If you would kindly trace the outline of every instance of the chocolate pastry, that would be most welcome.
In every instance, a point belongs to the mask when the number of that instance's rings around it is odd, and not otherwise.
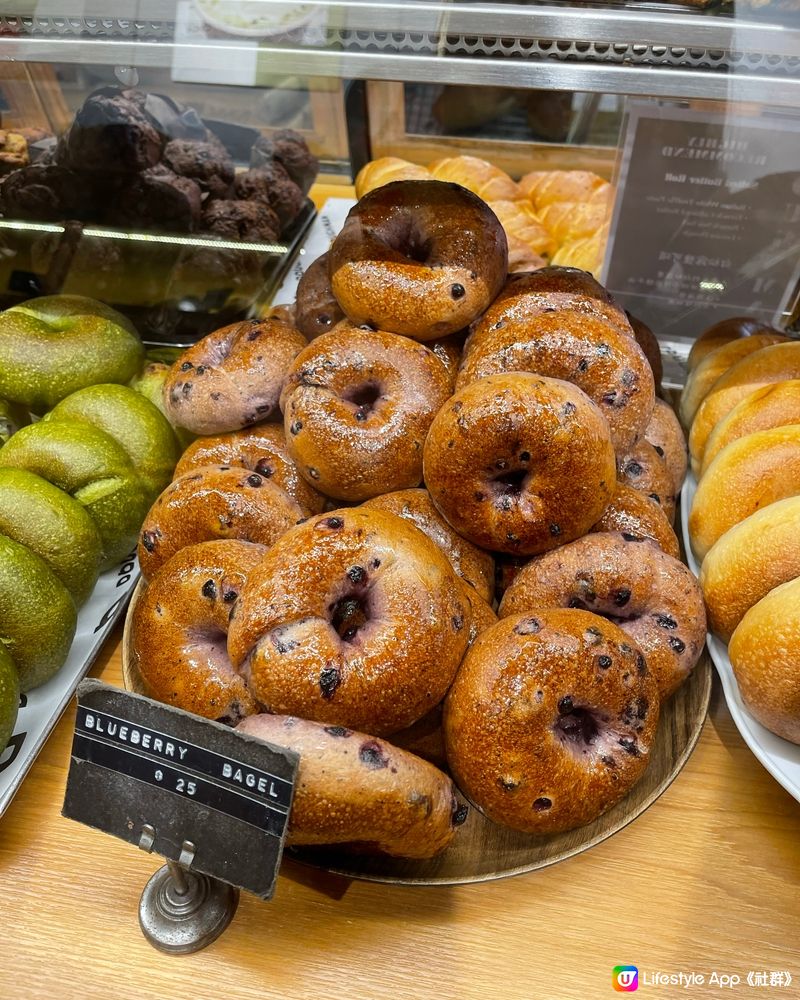
[[[161,164],[142,172],[139,176],[121,186],[119,194],[106,213],[106,220],[114,225],[131,226],[137,229],[153,229],[174,232],[190,232],[196,228],[201,215],[201,192],[197,184],[191,179],[178,176]]]
[[[59,166],[37,164],[16,170],[7,176],[0,189],[3,213],[7,219],[48,220],[70,218],[85,218],[88,205],[88,194],[86,187],[74,173]]]
[[[14,170],[28,165],[29,160],[27,140],[19,133],[0,129],[0,174],[7,174]]]
[[[229,192],[233,182],[235,170],[233,161],[225,152],[220,156],[220,143],[198,142],[185,139],[173,139],[164,148],[163,163],[178,175],[190,178],[196,182],[202,191],[214,198],[225,198]]]
[[[274,242],[278,237],[280,226],[277,216],[266,203],[255,201],[229,200],[216,199],[207,202],[204,207],[202,216],[203,228],[227,239],[249,242]]]
[[[64,166],[97,173],[126,173],[145,170],[159,162],[164,143],[164,137],[144,110],[144,95],[134,91],[119,91],[114,88],[103,88],[91,95],[77,112],[74,121],[59,144],[58,162]]]
[[[300,188],[304,194],[307,194],[317,175],[319,168],[319,161],[310,151],[304,139],[299,133],[289,129],[282,129],[269,136],[263,136],[256,141],[251,152],[251,167],[267,166],[274,160],[282,164],[289,176]]]
[[[258,201],[269,205],[278,217],[282,229],[288,226],[301,210],[305,200],[302,192],[279,162],[274,162],[262,167],[251,169],[237,176],[235,182],[236,196],[240,199]]]

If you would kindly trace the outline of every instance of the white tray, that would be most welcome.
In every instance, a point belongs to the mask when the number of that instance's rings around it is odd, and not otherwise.
[[[745,742],[763,766],[796,800],[800,801],[800,747],[772,733],[753,718],[743,702],[727,651],[727,645],[710,633],[707,638],[707,647],[721,681],[726,701],[736,726]],[[699,565],[692,552],[688,528],[689,513],[697,486],[696,480],[690,471],[683,486],[681,508],[681,520],[687,563],[695,574],[699,575]]]
[[[116,567],[101,575],[90,598],[79,612],[76,634],[66,662],[52,680],[21,697],[21,706],[9,746],[0,753],[0,817],[4,813],[50,733],[71,699],[77,685],[89,670],[104,641],[126,607],[129,596],[139,577],[139,567],[134,553]]]

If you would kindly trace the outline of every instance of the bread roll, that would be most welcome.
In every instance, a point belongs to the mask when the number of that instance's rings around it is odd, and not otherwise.
[[[603,204],[597,204],[574,202],[557,202],[546,205],[537,211],[543,224],[559,244],[590,237],[602,227],[607,219],[607,207]]]
[[[430,174],[434,179],[458,184],[466,188],[487,202],[501,200],[518,200],[521,196],[518,185],[502,170],[489,162],[473,156],[457,156],[437,160],[429,165]]]
[[[701,333],[693,345],[688,356],[687,367],[690,372],[700,363],[707,354],[728,342],[735,340],[765,333],[777,333],[781,332],[770,325],[749,317],[733,317],[714,324]]]
[[[710,351],[689,374],[681,395],[679,414],[684,428],[689,429],[700,405],[717,380],[735,364],[745,357],[767,346],[786,340],[785,336],[778,334],[762,334],[730,341]]]
[[[757,511],[723,534],[711,548],[703,561],[699,579],[704,594],[711,630],[727,642],[748,610],[776,586],[800,576],[800,496],[793,496],[769,505]]]
[[[355,180],[355,192],[358,199],[370,191],[376,188],[397,180],[411,180],[430,179],[430,173],[428,169],[400,158],[388,156],[380,158],[366,164],[359,172]]]
[[[556,202],[588,202],[598,190],[605,193],[610,186],[607,181],[595,173],[587,171],[534,171],[522,177],[518,185],[520,193],[529,199],[537,209]]]
[[[498,218],[509,237],[513,236],[521,241],[535,253],[540,255],[551,256],[555,248],[555,244],[551,235],[541,222],[530,204],[524,201],[499,200],[490,202],[489,206]]]
[[[734,633],[729,646],[729,655],[743,700],[753,716],[771,731],[794,743],[800,743],[800,672],[797,665],[800,646],[800,577],[773,589],[747,613]]]
[[[512,235],[508,235],[508,269],[510,274],[527,273],[546,267],[548,263],[546,259],[533,251],[528,245]]]
[[[689,437],[689,447],[693,471],[697,476],[700,470],[707,439],[716,424],[747,396],[756,389],[769,384],[800,377],[800,342],[785,342],[765,347],[739,361],[717,380],[701,404],[693,421]]]
[[[716,456],[727,444],[751,433],[789,424],[800,424],[800,379],[794,379],[768,385],[751,393],[731,410],[729,414],[718,423],[708,438],[701,468],[701,476]]]
[[[689,517],[689,529],[693,549],[699,561],[704,559],[710,548],[724,533],[759,509],[784,498],[800,493],[800,423],[757,432],[732,442],[721,451],[710,465],[698,486]]]
[[[578,268],[588,272],[598,279],[602,268],[607,240],[607,232],[600,230],[590,236],[564,243],[559,247],[552,258],[552,264]]]

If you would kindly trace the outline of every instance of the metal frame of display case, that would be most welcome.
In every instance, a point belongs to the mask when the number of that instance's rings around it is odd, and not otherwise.
[[[622,6],[534,4],[340,0],[318,0],[326,21],[321,38],[308,46],[291,34],[262,42],[258,53],[272,71],[353,79],[466,83],[696,99],[763,102],[784,107],[800,107],[800,21],[791,26],[770,23],[747,14],[735,16],[725,10],[699,11],[650,3]],[[169,65],[174,47],[175,0],[131,0],[108,4],[87,0],[70,13],[70,0],[51,4],[59,13],[47,14],[48,2],[4,2],[1,7],[16,12],[0,14],[0,59],[57,62],[91,62],[127,66]],[[235,58],[243,43],[234,37],[214,42],[215,49]],[[271,0],[252,0],[264,10]]]

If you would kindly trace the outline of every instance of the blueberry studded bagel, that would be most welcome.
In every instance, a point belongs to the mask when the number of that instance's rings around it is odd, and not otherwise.
[[[236,728],[242,732],[298,753],[300,758],[286,841],[292,846],[354,842],[396,857],[425,859],[435,856],[450,844],[458,827],[466,820],[467,808],[458,801],[452,781],[434,766],[376,737],[341,726],[321,724],[291,716],[261,714],[248,717]]]
[[[482,548],[516,554],[533,554],[553,548],[582,535],[598,520],[614,492],[616,480],[613,449],[606,419],[581,389],[563,381],[517,372],[485,377],[457,392],[436,415],[424,447],[424,480],[435,504],[456,532]]]
[[[471,613],[464,586],[441,551],[421,532],[403,519],[382,511],[353,507],[314,517],[283,535],[252,573],[236,607],[228,637],[228,649],[235,668],[247,679],[252,693],[269,712],[290,714],[383,735],[409,726],[442,699],[454,676],[469,641]]]
[[[666,699],[686,679],[699,658],[705,641],[706,617],[702,594],[696,579],[688,568],[647,540],[633,540],[616,533],[594,533],[528,563],[520,572],[504,595],[499,611],[500,618],[536,611],[542,608],[579,608],[604,616],[614,622],[637,644],[657,682],[660,696]]]
[[[342,230],[333,242],[328,259],[332,290],[347,317],[356,325],[365,324],[426,342],[462,330],[487,308],[502,286],[508,271],[507,239],[499,220],[482,200],[461,186],[428,179],[392,182],[367,193],[349,213]]]
[[[203,717],[231,724],[259,710],[243,679],[231,666],[226,647],[229,615],[248,574],[259,562],[266,550],[263,546],[239,540],[216,540],[192,545],[180,550],[159,569],[135,604],[131,618],[130,649],[131,663],[140,678],[148,696]]]
[[[565,831],[591,822],[619,801],[639,779],[646,768],[655,737],[659,713],[658,691],[640,650],[618,626],[586,611],[541,609],[507,617],[480,635],[466,656],[445,702],[444,728],[447,757],[453,777],[463,793],[493,821],[523,832],[543,834]]]

